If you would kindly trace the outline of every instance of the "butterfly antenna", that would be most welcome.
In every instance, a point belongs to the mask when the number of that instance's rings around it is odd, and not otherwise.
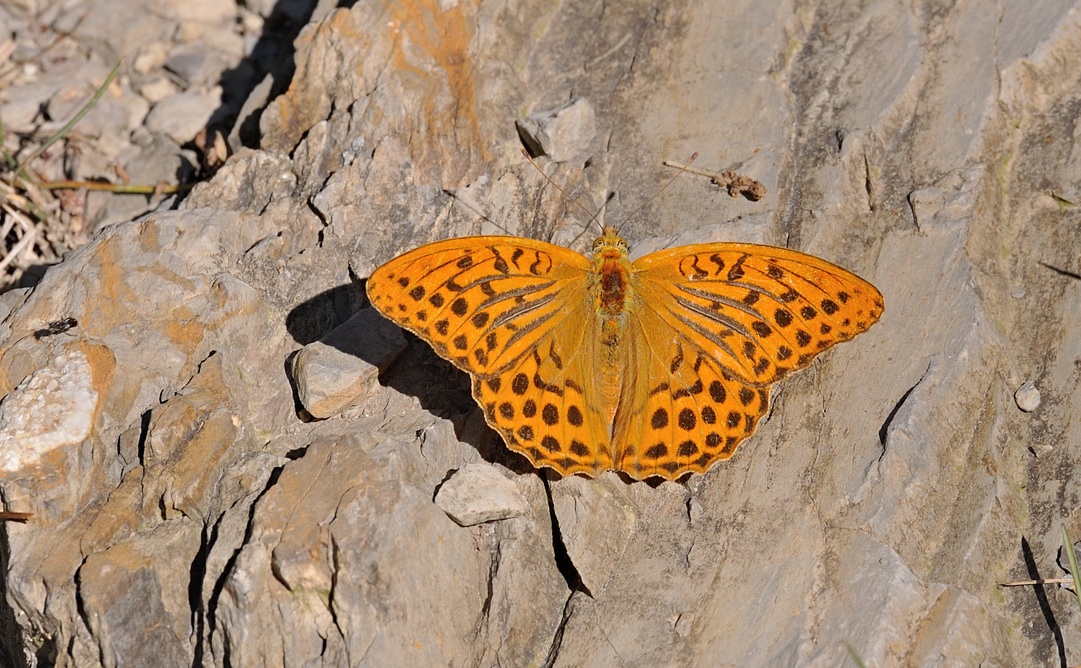
[[[522,148],[521,153],[546,181],[560,192],[566,200],[572,203],[579,208],[585,213],[590,216],[590,221],[594,223],[601,212],[592,213],[576,199],[569,194],[558,184],[545,173],[524,148]]]
[[[454,190],[443,188],[444,194],[456,201],[474,213],[484,221],[508,235],[513,236],[512,232],[491,218],[474,204],[463,198]],[[482,232],[476,232],[479,234]]]
[[[695,152],[684,165],[682,165],[677,173],[650,197],[624,218],[624,223],[632,219],[646,207],[651,202],[655,199],[682,174],[687,171],[692,162],[698,158],[698,152]]]

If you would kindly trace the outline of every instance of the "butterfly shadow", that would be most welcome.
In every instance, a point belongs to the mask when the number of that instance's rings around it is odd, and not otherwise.
[[[286,320],[287,329],[298,343],[307,344],[317,341],[360,359],[380,369],[379,383],[408,396],[416,397],[425,411],[451,422],[458,440],[475,448],[485,461],[499,464],[521,475],[538,472],[524,456],[507,449],[500,435],[488,426],[472,395],[469,376],[439,356],[424,342],[408,331],[400,329],[366,304],[363,281],[326,290],[293,308]],[[377,331],[393,328],[405,335],[406,347],[395,355],[389,355],[385,339]],[[307,414],[294,387],[295,410],[302,418]]]
[[[417,399],[423,409],[436,416],[450,421],[454,428],[456,439],[473,447],[485,462],[501,465],[519,475],[539,472],[526,457],[508,449],[500,435],[488,425],[472,394],[470,376],[436,354],[428,344],[409,332],[404,332],[407,343],[406,348],[398,356],[379,376],[380,384]]]
[[[534,466],[527,457],[509,449],[500,434],[488,425],[480,408],[473,397],[470,376],[434,352],[432,347],[412,333],[398,327],[367,305],[363,280],[325,291],[295,307],[286,318],[287,329],[298,343],[307,344],[318,341],[381,369],[378,382],[405,395],[417,398],[422,408],[432,414],[451,422],[458,440],[473,447],[485,462],[501,465],[519,475],[537,474],[551,484],[565,477],[552,468]],[[652,489],[658,487],[666,480],[656,476],[639,481],[623,471],[616,473],[625,484],[643,483]],[[406,344],[399,352],[399,345],[387,346],[384,332],[388,327],[404,336]],[[295,411],[303,419],[309,419],[294,384]],[[690,477],[689,473],[676,480],[683,483]],[[291,365],[291,360],[286,363],[287,370]]]

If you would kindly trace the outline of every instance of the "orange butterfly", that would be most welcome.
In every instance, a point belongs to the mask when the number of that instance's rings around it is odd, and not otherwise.
[[[549,466],[564,475],[620,470],[639,480],[653,475],[673,480],[687,472],[704,472],[718,460],[728,459],[768,409],[770,385],[811,362],[815,355],[868,329],[883,313],[883,297],[873,285],[828,262],[797,251],[754,244],[706,243],[659,251],[630,262],[626,242],[608,226],[594,243],[592,260],[569,249],[542,242],[506,236],[465,237],[428,244],[391,260],[373,273],[366,284],[370,301],[383,315],[427,341],[437,353],[471,375],[473,393],[487,420],[511,449],[526,456],[536,466]]]

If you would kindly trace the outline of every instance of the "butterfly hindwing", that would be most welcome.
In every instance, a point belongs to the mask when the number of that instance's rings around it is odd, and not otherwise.
[[[594,476],[612,466],[609,430],[612,418],[600,412],[600,404],[593,395],[598,391],[591,347],[588,313],[570,313],[558,326],[558,336],[550,334],[542,338],[528,354],[523,355],[497,376],[484,379],[474,376],[473,391],[491,426],[499,431],[510,448],[526,456],[535,466],[549,466],[563,475],[582,473]]]
[[[695,337],[672,327],[661,317],[656,304],[642,302],[635,307],[634,328],[628,334],[632,363],[627,366],[624,396],[632,399],[622,408],[616,420],[614,442],[618,467],[636,477],[660,476],[671,479],[690,471],[702,473],[717,461],[730,458],[739,443],[752,434],[761,416],[769,409],[769,387],[752,387],[728,374],[720,362],[701,347]]]

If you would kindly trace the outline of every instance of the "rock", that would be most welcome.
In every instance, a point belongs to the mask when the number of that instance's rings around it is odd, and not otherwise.
[[[132,62],[132,69],[134,74],[139,75],[145,75],[154,74],[160,70],[169,55],[168,51],[169,43],[164,41],[149,43],[141,48]]]
[[[181,81],[184,88],[188,87],[193,83],[201,83],[204,76],[204,70],[208,63],[208,55],[206,49],[198,45],[185,45],[175,50],[163,63],[163,67]]]
[[[69,62],[58,64],[45,73],[28,77],[0,90],[0,109],[3,113],[5,127],[16,129],[28,128],[35,120],[40,121],[45,119],[38,117],[41,111],[53,107],[52,113],[59,116],[53,119],[62,124],[68,121],[78,108],[87,102],[95,89],[104,79],[103,72],[107,73],[109,69],[100,63]]]
[[[0,663],[94,666],[133,663],[220,665],[841,665],[850,646],[868,665],[1031,665],[1081,645],[1081,629],[1049,593],[1057,627],[1032,593],[998,588],[1003,579],[1055,576],[1063,515],[1081,494],[1080,422],[1081,295],[1077,281],[1081,227],[1071,224],[1081,165],[1072,119],[1081,79],[1077,18],[1067,5],[1004,3],[997,14],[971,2],[944,5],[931,21],[895,3],[842,4],[794,14],[788,5],[726,6],[723,22],[710,4],[474,5],[322,5],[298,34],[252,13],[303,16],[300,4],[179,8],[89,0],[78,12],[0,13],[15,43],[0,93],[9,151],[54,131],[36,112],[66,106],[57,96],[88,63],[139,62],[109,90],[121,108],[154,77],[173,77],[178,96],[207,94],[162,69],[166,57],[203,42],[207,55],[175,66],[230,93],[187,112],[162,97],[150,119],[126,113],[53,147],[31,165],[36,178],[172,180],[192,159],[175,151],[216,113],[215,124],[244,111],[228,160],[196,186],[138,219],[157,199],[124,195],[138,205],[85,204],[108,214],[85,246],[70,249],[78,191],[46,202],[65,215],[33,222],[40,241],[7,266],[8,289],[0,294],[0,409],[5,439],[0,497],[5,512],[31,513],[25,522],[0,522],[3,573]],[[635,251],[718,241],[767,242],[807,251],[854,271],[883,290],[886,314],[874,328],[772,388],[771,412],[729,461],[678,482],[633,482],[615,473],[566,479],[533,468],[488,428],[466,377],[417,338],[380,330],[362,289],[373,267],[421,243],[457,236],[500,233],[556,242],[585,253],[602,224],[616,224]],[[592,108],[594,135],[583,103],[532,121],[559,160],[541,161],[547,174],[587,210],[582,213],[521,158],[514,120],[578,97]],[[754,176],[768,191],[763,201],[734,200],[704,177],[672,172],[695,151],[703,168]],[[476,493],[512,492],[472,520],[513,509],[514,517],[462,527],[442,510],[457,484]],[[1039,369],[1039,420],[1018,410],[1025,398],[1001,381]],[[276,45],[294,42],[295,74],[278,62]],[[486,470],[490,483],[464,485],[473,470]]]
[[[233,3],[224,3],[213,0],[193,0],[182,4],[166,3],[163,7],[164,13],[181,25],[199,24],[212,25],[223,25],[235,20],[237,15],[237,5]]]
[[[436,505],[458,524],[464,527],[521,516],[528,511],[528,507],[514,483],[501,474],[492,466],[485,464],[468,464],[457,471],[440,487],[435,499]]]
[[[606,474],[593,481],[570,477],[553,492],[553,505],[568,555],[574,564],[583,586],[590,592],[601,592],[620,565],[621,557],[627,549],[638,523],[635,505],[626,496],[626,484],[613,474]],[[683,499],[682,489],[676,494]]]
[[[41,101],[50,119],[62,125],[72,119],[81,108],[86,105],[97,90],[104,82],[111,68],[103,63],[86,63],[74,71],[68,69],[62,73],[55,70],[48,73],[45,78],[55,80],[62,76],[61,85],[49,94],[48,99]],[[103,95],[90,113],[104,106],[120,109],[140,102],[134,97],[117,95],[117,89],[113,89],[113,95]],[[143,119],[137,118],[133,124],[129,124],[128,119],[110,113],[111,110],[97,112],[107,117],[111,116],[114,122],[119,122],[120,129],[131,129]],[[96,128],[90,134],[95,136],[99,135],[100,129]]]
[[[1040,406],[1041,400],[1041,393],[1036,387],[1033,381],[1026,381],[1014,392],[1014,398],[1018,408],[1024,412],[1031,412],[1035,410]]]
[[[122,543],[90,555],[78,571],[82,599],[90,608],[103,611],[88,621],[91,633],[103,642],[103,664],[118,665],[132,661],[144,665],[177,665],[193,652],[190,641],[191,625],[183,613],[187,592],[160,567],[170,563],[172,568],[183,569],[195,558],[199,548],[199,531],[191,522],[179,522],[161,526],[157,531],[131,543]],[[148,634],[138,639],[128,632],[132,625],[146,626]]]
[[[178,93],[180,89],[167,78],[163,76],[156,76],[142,81],[138,87],[139,93],[148,101],[153,104]]]
[[[596,117],[592,106],[585,98],[576,98],[557,109],[535,113],[517,122],[519,133],[527,147],[535,155],[544,155],[559,163],[583,157],[589,150],[596,133]]]
[[[278,478],[255,505],[256,540],[246,540],[221,580],[216,631],[208,648],[215,663],[265,664],[289,658],[340,664],[350,657],[364,656],[382,666],[399,663],[403,646],[422,666],[472,654],[466,645],[444,646],[443,639],[469,633],[484,605],[486,590],[472,585],[489,573],[488,555],[478,552],[472,534],[455,526],[431,501],[424,475],[414,466],[415,458],[404,455],[401,443],[379,442],[373,433],[322,440],[310,444],[303,456],[285,464]],[[457,581],[445,577],[446,563],[453,562],[459,575]],[[384,589],[407,595],[394,601],[382,598]],[[268,631],[283,639],[280,643],[259,642]],[[394,539],[402,526],[408,526],[409,541]],[[420,615],[413,606],[418,599],[427,601]]]
[[[113,65],[119,56],[130,56],[142,49],[154,44],[168,41],[177,28],[176,24],[167,18],[164,11],[147,11],[147,5],[137,0],[93,0],[84,6],[85,13],[71,28],[71,38],[84,45],[91,47],[101,55],[105,61]]]
[[[36,370],[9,393],[0,404],[0,470],[12,473],[35,466],[52,450],[79,443],[89,435],[98,402],[98,395],[93,386],[93,373],[86,354],[76,348],[51,359],[45,367]]]
[[[184,144],[191,140],[199,130],[205,127],[211,116],[221,103],[221,88],[215,88],[211,93],[186,92],[168,97],[155,104],[146,119],[146,127],[153,132],[160,132],[168,136],[178,144]]]
[[[191,152],[180,149],[173,141],[160,134],[133,137],[136,143],[119,152],[116,159],[120,161],[126,174],[138,179],[137,184],[151,186],[171,183],[178,177],[188,179],[196,170],[195,159]],[[90,227],[95,230],[108,225],[128,220],[151,211],[159,205],[164,196],[155,198],[133,197],[121,198],[107,192],[92,192],[87,194],[86,219]]]
[[[373,390],[380,370],[385,369],[406,346],[401,329],[381,316],[373,309],[364,309],[348,321],[331,332],[320,341],[305,346],[293,359],[291,371],[301,403],[310,414],[317,418],[327,418],[355,402],[364,394]]]
[[[104,137],[101,146],[112,156],[118,156],[120,152],[116,147],[121,146],[126,147],[131,145],[126,142],[121,144],[110,141],[114,133],[122,132],[126,129],[133,130],[141,126],[148,113],[150,106],[148,102],[140,97],[132,95],[119,102],[108,100],[102,100],[80,121],[79,128],[89,136]]]

